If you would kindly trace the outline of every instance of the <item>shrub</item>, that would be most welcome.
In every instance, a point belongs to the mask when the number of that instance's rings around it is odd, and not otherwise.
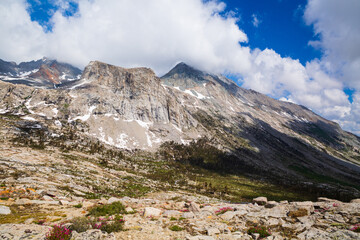
[[[360,223],[358,224],[357,224],[351,227],[350,230],[355,232],[359,232],[360,234]]]
[[[225,207],[221,208],[214,213],[217,215],[224,214],[225,212],[230,211],[234,211],[234,209],[230,207]]]
[[[182,231],[183,229],[183,228],[177,225],[174,225],[168,228],[172,231]]]
[[[91,228],[91,220],[85,217],[77,217],[72,220],[72,225],[70,226],[71,230],[81,233],[82,232],[84,232]]]
[[[271,234],[270,229],[269,231],[266,227],[262,226],[254,226],[256,227],[252,227],[248,229],[247,233],[250,234],[256,233],[260,234],[260,238],[264,238],[270,236]]]
[[[99,229],[108,233],[121,231],[123,230],[123,226],[125,221],[122,217],[122,216],[117,215],[116,214],[114,218],[111,217],[107,218],[98,218],[97,221],[92,223],[92,227],[95,229]]]
[[[119,214],[124,214],[126,213],[125,208],[121,202],[114,202],[114,203],[101,206],[95,207],[90,210],[89,215],[99,217],[99,216],[103,216]]]
[[[82,208],[83,205],[80,203],[73,206],[76,208]]]
[[[48,233],[47,232],[45,240],[70,240],[71,238],[71,231],[67,228],[61,225],[55,225],[52,230]]]

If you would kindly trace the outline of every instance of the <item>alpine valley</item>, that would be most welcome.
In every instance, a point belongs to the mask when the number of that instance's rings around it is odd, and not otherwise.
[[[10,212],[0,216],[0,221],[5,230],[0,226],[0,239],[15,239],[17,223],[25,223],[26,228],[40,238],[45,230],[33,223],[42,220],[49,223],[70,221],[70,219],[92,213],[97,206],[106,206],[118,198],[134,214],[125,218],[125,226],[129,231],[115,235],[96,232],[100,238],[79,235],[77,239],[250,239],[258,236],[247,232],[250,227],[257,224],[269,226],[276,233],[267,239],[310,239],[312,233],[320,239],[360,239],[344,228],[359,222],[360,203],[343,203],[360,197],[360,138],[344,130],[336,123],[323,118],[306,107],[274,99],[255,91],[242,88],[223,76],[201,71],[181,62],[160,78],[149,68],[124,68],[97,61],[90,62],[83,71],[68,64],[45,58],[39,60],[17,64],[0,60],[0,198],[0,212],[7,208]],[[273,216],[273,223],[270,213],[264,217],[254,214],[282,206],[280,215]],[[153,224],[144,223],[146,216],[154,217],[164,231],[163,238]],[[182,219],[177,222],[182,231],[171,230],[171,218]],[[326,204],[343,209],[325,214]],[[194,216],[180,216],[183,208],[189,209]],[[276,201],[258,200],[247,204],[260,195]],[[223,217],[230,208],[234,214]],[[307,202],[287,203],[282,200]],[[352,207],[355,213],[345,212]],[[224,206],[227,210],[218,214]],[[206,216],[203,209],[211,213]],[[215,224],[227,225],[222,228]]]

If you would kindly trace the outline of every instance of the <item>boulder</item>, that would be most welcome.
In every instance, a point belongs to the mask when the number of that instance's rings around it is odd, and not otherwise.
[[[169,217],[167,218],[174,217],[179,217],[181,214],[181,212],[174,210],[166,210],[162,215],[165,217]]]
[[[189,211],[196,213],[200,212],[200,208],[199,205],[193,202],[191,202],[189,207]]]
[[[265,197],[258,197],[253,199],[253,203],[255,203],[259,205],[265,205],[267,202],[267,198]]]
[[[265,204],[265,208],[272,208],[278,205],[279,204],[275,201],[269,201]]]
[[[112,197],[107,200],[107,204],[111,204],[115,202],[121,202],[122,200],[118,198],[114,197]]]
[[[195,217],[194,213],[190,212],[184,212],[181,217],[183,218],[190,219],[196,218]]]
[[[146,207],[143,214],[144,217],[156,217],[160,216],[162,211],[160,210],[162,209],[158,209],[153,207]]]
[[[0,205],[0,215],[8,215],[12,212],[11,211],[9,207]]]
[[[360,199],[354,199],[349,202],[351,203],[360,203]]]
[[[210,228],[206,228],[206,231],[209,236],[214,236],[212,235],[220,234],[220,230],[216,228],[212,227]]]

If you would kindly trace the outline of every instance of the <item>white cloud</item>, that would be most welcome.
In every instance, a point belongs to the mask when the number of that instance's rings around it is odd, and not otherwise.
[[[360,1],[356,0],[339,1],[333,0],[310,0],[306,8],[305,19],[308,24],[313,24],[315,33],[320,35],[320,40],[309,44],[322,48],[325,57],[308,62],[304,67],[298,60],[282,57],[271,49],[260,50],[240,45],[248,40],[247,36],[236,24],[239,19],[234,13],[224,12],[225,4],[219,1],[185,0],[178,1],[174,0],[76,0],[79,5],[79,12],[72,17],[66,17],[61,14],[70,7],[69,0],[51,0],[61,8],[52,17],[53,31],[45,34],[40,25],[31,21],[27,12],[25,0],[1,0],[0,5],[0,57],[7,60],[23,61],[48,56],[82,67],[92,60],[99,60],[124,67],[147,66],[152,68],[160,75],[166,72],[178,61],[184,61],[198,68],[214,72],[227,72],[241,77],[244,86],[283,100],[295,102],[306,106],[328,118],[340,122],[345,128],[354,132],[358,131],[360,115],[360,97],[351,105],[342,89],[346,87],[355,88],[358,93],[360,89],[360,56],[358,44],[360,40],[360,29],[357,25],[360,21]],[[258,15],[253,15],[253,25],[257,27],[260,23]]]
[[[43,48],[46,43],[46,37],[41,26],[37,23],[31,21],[30,17],[26,11],[26,5],[24,0],[0,0],[0,58],[7,60],[31,60],[35,58],[41,58],[44,53]]]
[[[254,27],[258,27],[261,22],[261,21],[256,14],[252,14],[252,23]]]

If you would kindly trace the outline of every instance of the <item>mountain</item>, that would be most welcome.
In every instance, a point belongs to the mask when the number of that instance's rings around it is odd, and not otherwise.
[[[254,91],[241,88],[227,78],[198,70],[184,63],[178,64],[168,73],[159,79],[150,68],[135,68],[127,69],[93,60],[84,70],[79,80],[66,83],[55,89],[42,89],[6,82],[0,82],[0,112],[2,116],[12,122],[9,126],[17,126],[3,131],[17,136],[14,141],[22,144],[44,148],[58,148],[69,151],[92,152],[100,148],[115,149],[123,154],[142,153],[135,159],[163,159],[163,164],[177,164],[232,176],[245,176],[289,189],[346,200],[360,196],[360,138],[341,129],[338,124],[322,118],[303,106],[276,100]],[[101,150],[105,153],[112,152],[101,161],[112,161],[113,150]],[[46,74],[35,74],[34,79],[49,76]],[[3,68],[9,69],[16,64],[6,63]],[[144,171],[155,178],[149,169]],[[29,142],[21,139],[34,139]],[[197,173],[193,172],[185,178]]]
[[[13,62],[7,62],[0,59],[0,80],[14,83],[15,84],[19,83],[37,87],[54,88],[54,86],[71,81],[73,81],[79,78],[82,72],[81,70],[69,64],[65,63],[61,63],[55,60],[49,59],[45,57],[36,61],[24,62],[17,64]]]

